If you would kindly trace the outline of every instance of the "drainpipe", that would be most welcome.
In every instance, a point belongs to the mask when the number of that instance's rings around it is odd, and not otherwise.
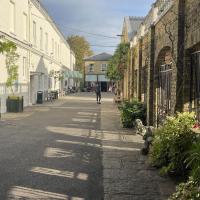
[[[30,40],[31,36],[30,38],[31,30],[30,26],[31,22],[31,4],[30,0],[28,0],[28,40],[29,44],[28,57],[28,85],[29,95],[28,93],[29,97],[29,105],[31,105],[32,101],[31,102],[32,97],[31,90],[30,73],[31,63],[31,38]]]
[[[184,72],[183,74],[184,67],[185,49],[185,0],[179,0],[178,3],[178,34],[177,53],[177,79],[176,96],[176,100],[175,111],[177,111],[181,112],[183,109],[183,92],[184,76],[183,78]]]

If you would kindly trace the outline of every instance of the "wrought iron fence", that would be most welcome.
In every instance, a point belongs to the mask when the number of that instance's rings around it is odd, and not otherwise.
[[[171,111],[171,85],[172,71],[172,67],[170,64],[166,64],[161,66],[160,67],[158,81],[159,88],[158,89],[158,94],[157,100],[158,98],[157,113],[157,123],[161,125],[166,118],[168,114],[169,115]]]

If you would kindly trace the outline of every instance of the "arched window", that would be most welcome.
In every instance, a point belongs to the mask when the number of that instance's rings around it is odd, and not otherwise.
[[[172,103],[172,97],[171,93],[172,85],[172,58],[171,49],[169,46],[165,46],[167,47],[162,48],[158,55],[156,64],[155,69],[155,91],[156,107],[155,105],[156,111],[156,117],[157,125],[162,124],[168,115],[170,115],[174,107]]]
[[[162,122],[166,117],[166,116],[170,114],[171,110],[171,87],[172,69],[172,65],[170,64],[164,64],[160,66],[158,80],[159,87],[158,90],[158,121]]]

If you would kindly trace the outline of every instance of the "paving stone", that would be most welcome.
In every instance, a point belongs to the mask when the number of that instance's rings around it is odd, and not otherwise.
[[[103,170],[104,182],[104,200],[164,200],[168,198],[170,194],[174,191],[175,187],[173,182],[168,178],[164,178],[159,176],[158,170],[150,166],[148,159],[148,157],[141,155],[140,149],[141,149],[143,145],[143,141],[141,136],[136,135],[132,130],[123,130],[120,126],[119,117],[117,108],[113,109],[112,107],[112,114],[110,113],[108,117],[103,111],[101,115],[101,126],[104,130],[104,136],[107,140],[102,140],[102,145],[113,146],[113,149],[103,149],[103,164],[104,172]],[[107,105],[101,108],[104,110],[105,108],[108,112],[111,106]],[[140,150],[134,151],[130,151],[131,148],[137,148]],[[112,131],[112,135],[106,136],[109,131]],[[114,149],[115,146],[117,150]]]

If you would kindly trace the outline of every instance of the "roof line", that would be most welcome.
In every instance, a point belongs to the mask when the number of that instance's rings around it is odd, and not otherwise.
[[[42,11],[42,13],[47,20],[47,22],[48,20],[59,35],[60,35],[63,40],[64,43],[71,49],[71,48],[67,41],[66,40],[65,36],[64,35],[56,23],[53,19],[49,14],[48,12],[42,3],[38,0],[31,0],[31,1],[36,7],[37,8],[41,11]],[[39,4],[39,8],[38,6]]]

